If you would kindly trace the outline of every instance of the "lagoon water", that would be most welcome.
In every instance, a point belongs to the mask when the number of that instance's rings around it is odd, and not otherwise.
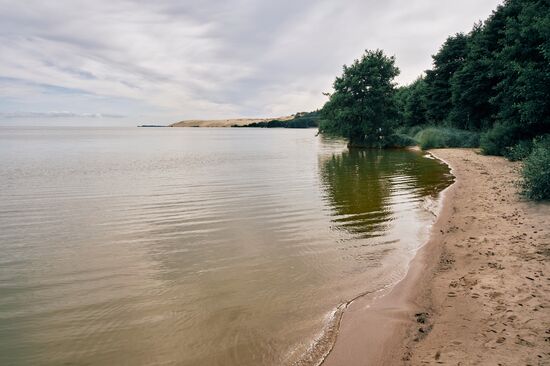
[[[316,137],[316,130],[260,129],[120,128],[0,128],[0,365],[283,365],[298,362],[330,333],[336,307],[361,293],[379,290],[403,278],[410,260],[427,237],[437,196],[452,180],[447,167],[421,153],[402,150],[348,151],[343,141]]]

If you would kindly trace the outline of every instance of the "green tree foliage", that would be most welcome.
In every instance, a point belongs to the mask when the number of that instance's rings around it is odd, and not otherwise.
[[[468,37],[461,33],[459,33],[454,36],[448,37],[446,41],[442,46],[437,54],[433,56],[433,69],[426,71],[426,78],[427,114],[428,118],[431,123],[441,123],[446,121],[452,108],[452,96],[451,81],[455,73],[461,66],[465,60],[467,51]]]
[[[499,79],[495,74],[495,66],[492,56],[492,50],[498,41],[492,31],[493,22],[488,22],[484,28],[481,24],[476,25],[468,37],[467,53],[464,61],[452,76],[450,84],[452,102],[452,106],[449,116],[449,124],[456,128],[471,130],[483,130],[492,126],[495,107],[489,102],[495,95],[494,89]]]
[[[321,131],[336,133],[349,138],[352,145],[376,145],[378,128],[382,129],[384,145],[407,144],[422,137],[425,145],[470,146],[479,140],[483,153],[518,157],[524,155],[526,143],[519,145],[522,141],[532,141],[534,137],[550,133],[550,0],[505,0],[484,22],[476,24],[468,34],[459,33],[448,38],[433,58],[433,67],[411,84],[395,89],[391,80],[397,73],[393,58],[387,59],[381,51],[369,52],[350,67],[344,67],[344,74],[333,83],[335,91],[321,112],[322,118]],[[403,135],[392,133],[391,128],[395,128]],[[427,132],[419,135],[419,127]],[[387,100],[393,94],[394,102]],[[460,133],[465,130],[473,133]]]
[[[545,137],[536,138],[533,142],[531,152],[525,160],[523,166],[522,172],[524,193],[528,198],[535,200],[550,200],[550,135],[546,135]]]
[[[546,0],[505,0],[485,22],[476,24],[470,33],[450,36],[433,58],[433,69],[427,71],[423,93],[426,107],[426,120],[430,125],[482,132],[481,145],[483,152],[488,154],[503,155],[519,142],[550,132],[550,2]],[[417,87],[417,82],[401,89],[397,96],[402,126],[411,126],[410,106],[405,102]]]
[[[321,121],[320,128],[321,132],[336,134],[348,138],[349,146],[362,146],[367,147],[384,146],[388,145],[398,116],[395,97],[396,91],[393,80],[399,73],[394,57],[388,57],[380,50],[366,51],[364,55],[349,66],[344,65],[342,75],[336,78],[333,85],[334,91],[321,111]]]
[[[502,30],[504,36],[501,47],[495,54],[495,62],[500,63],[500,82],[495,86],[496,95],[491,101],[497,108],[496,118],[500,123],[520,125],[527,130],[525,135],[537,135],[548,131],[550,120],[550,2],[546,0],[509,0],[501,10],[504,14],[505,18],[504,26]]]
[[[427,112],[426,83],[423,77],[420,77],[410,85],[405,87],[401,87],[397,90],[396,99],[400,119],[400,124],[404,126],[415,126],[427,124],[428,122]]]
[[[504,155],[508,148],[516,144],[519,139],[518,136],[524,135],[520,124],[510,124],[496,123],[492,128],[484,133],[481,137],[481,146],[484,153],[488,155]]]

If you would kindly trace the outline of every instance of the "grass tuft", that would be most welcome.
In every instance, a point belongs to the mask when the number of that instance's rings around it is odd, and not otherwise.
[[[460,147],[458,148],[475,147],[479,147],[479,133],[451,128],[439,127],[428,127],[417,132],[414,138],[422,149]]]

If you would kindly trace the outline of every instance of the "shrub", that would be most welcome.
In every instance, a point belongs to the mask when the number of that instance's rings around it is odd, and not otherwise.
[[[430,127],[420,131],[415,135],[414,139],[418,141],[419,145],[422,149],[454,147],[475,147],[479,146],[479,135],[474,132],[450,128],[444,128]]]
[[[546,200],[550,199],[550,136],[546,134],[546,137],[537,139],[534,141],[532,151],[524,161],[522,172],[523,182],[523,193],[529,198],[535,200]]]
[[[508,160],[513,161],[517,161],[525,159],[531,152],[533,148],[533,142],[530,140],[523,140],[513,146],[506,149],[504,155]]]
[[[510,126],[498,123],[493,126],[493,128],[486,132],[481,136],[480,145],[483,154],[490,155],[504,155],[509,147],[514,146],[520,138],[519,137],[521,133],[520,128],[514,125]]]

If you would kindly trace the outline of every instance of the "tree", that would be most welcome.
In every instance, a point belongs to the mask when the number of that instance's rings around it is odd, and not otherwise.
[[[394,65],[394,59],[385,57],[381,51],[368,51],[364,56],[349,67],[345,66],[343,75],[335,80],[333,93],[321,112],[321,132],[332,132],[349,138],[351,145],[382,146],[405,146],[415,140],[402,134],[390,134],[396,124],[406,127],[428,125],[480,132],[480,146],[485,154],[506,155],[515,145],[529,142],[535,137],[550,133],[550,0],[504,0],[487,20],[474,26],[469,34],[459,33],[448,38],[433,58],[433,68],[412,84],[395,89],[392,81],[398,72]],[[449,129],[430,129],[434,139],[443,141]],[[404,128],[401,132],[410,133],[418,128]],[[455,137],[472,135],[455,132]],[[393,94],[394,102],[389,99]]]
[[[431,123],[438,124],[446,122],[452,107],[452,103],[451,80],[454,74],[461,66],[466,56],[467,50],[468,36],[460,33],[448,38],[436,55],[432,56],[433,60],[433,69],[427,71],[425,80],[427,88],[426,90],[428,117]]]
[[[401,92],[404,94],[400,103],[401,121],[404,126],[414,126],[427,124],[426,90],[426,84],[423,77],[420,77],[409,85],[399,89],[406,89],[406,92]]]
[[[347,138],[350,146],[371,147],[385,146],[387,139],[392,133],[392,128],[398,118],[395,97],[396,90],[393,80],[399,73],[394,57],[388,57],[380,50],[371,51],[367,50],[362,57],[349,66],[344,65],[342,75],[336,78],[333,85],[334,91],[330,96],[328,101],[321,110],[321,132],[337,134]]]
[[[519,125],[529,132],[522,137],[529,137],[550,132],[550,3],[546,0],[510,0],[505,3],[506,22],[503,28],[504,34],[503,46],[496,56],[499,63],[503,65],[501,69],[501,79],[495,88],[497,93],[492,102],[498,110],[497,119],[500,123],[507,125]]]
[[[499,155],[505,154],[515,145],[541,135],[550,133],[550,3],[546,0],[507,0],[497,12],[501,14],[499,47],[493,52],[494,68],[493,73],[499,78],[494,90],[494,96],[489,100],[495,111],[495,126],[481,137],[481,146],[484,153]]]
[[[494,60],[494,49],[498,44],[500,29],[494,26],[499,20],[494,14],[484,25],[480,24],[476,25],[469,35],[466,57],[460,68],[455,72],[450,81],[450,87],[452,95],[452,108],[448,118],[451,125],[456,128],[479,131],[489,128],[494,124],[495,107],[489,102],[495,94],[494,89],[499,79],[495,71],[498,66]]]

